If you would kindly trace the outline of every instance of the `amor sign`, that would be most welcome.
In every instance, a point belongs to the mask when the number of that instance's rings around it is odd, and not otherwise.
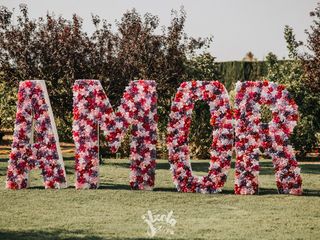
[[[186,192],[216,193],[221,191],[226,180],[231,161],[233,146],[236,152],[235,194],[254,194],[258,192],[259,154],[261,148],[271,156],[275,170],[276,182],[279,193],[300,195],[302,192],[300,171],[292,148],[289,143],[289,137],[295,127],[298,117],[297,106],[284,86],[267,81],[245,82],[238,82],[236,86],[235,107],[231,108],[228,94],[224,86],[219,81],[189,81],[181,84],[172,103],[167,138],[169,157],[173,179],[178,191]],[[116,152],[126,131],[131,127],[130,161],[130,185],[132,189],[153,190],[155,179],[157,131],[157,97],[155,81],[145,80],[132,81],[125,90],[120,106],[114,110],[98,80],[76,80],[73,87],[73,137],[76,149],[75,153],[76,189],[99,188],[99,127],[102,131],[112,152]],[[30,80],[19,83],[17,110],[14,133],[7,174],[7,189],[21,189],[29,186],[28,177],[29,171],[34,168],[41,168],[44,181],[45,188],[66,188],[66,175],[54,119],[45,83],[43,80]],[[188,138],[193,107],[197,100],[205,100],[210,108],[212,131],[212,145],[210,151],[211,156],[208,174],[202,177],[195,176],[192,171],[188,143]],[[263,104],[268,105],[272,113],[272,121],[267,124],[261,122],[260,108]]]

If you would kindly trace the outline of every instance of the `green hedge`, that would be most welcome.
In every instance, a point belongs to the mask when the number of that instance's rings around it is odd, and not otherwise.
[[[267,75],[267,63],[264,61],[256,61],[252,62],[242,61],[229,61],[225,62],[218,62],[218,67],[221,79],[222,84],[223,82],[225,86],[228,91],[229,91],[234,89],[234,85],[238,80],[240,81],[253,80],[258,80],[262,78]],[[279,63],[282,64],[289,60],[280,60]]]
[[[263,61],[250,62],[240,61],[230,61],[226,62],[218,62],[221,79],[228,91],[233,90],[235,82],[239,81],[252,80],[257,80],[259,79],[267,73],[267,67],[265,62]]]

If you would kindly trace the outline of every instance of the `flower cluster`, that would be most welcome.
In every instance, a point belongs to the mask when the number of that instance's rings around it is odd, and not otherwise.
[[[292,132],[296,124],[298,117],[297,106],[283,85],[278,84],[266,81],[259,81],[255,82],[250,81],[246,82],[238,82],[236,86],[235,111],[236,128],[236,141],[235,145],[237,154],[235,179],[235,194],[254,194],[258,191],[259,157],[260,147],[264,149],[265,153],[271,156],[275,170],[276,181],[279,193],[288,193],[298,195],[302,193],[301,186],[302,182],[298,166],[293,149],[289,144],[289,136]],[[262,123],[260,111],[262,104],[268,105],[272,113],[272,119],[270,123]]]
[[[220,192],[227,178],[227,172],[230,166],[233,142],[233,136],[232,113],[230,106],[228,93],[222,84],[217,81],[194,81],[182,83],[178,89],[171,107],[170,120],[168,127],[168,133],[167,142],[169,153],[169,160],[173,175],[173,179],[178,191],[185,192],[190,192],[213,193]],[[201,178],[193,175],[190,162],[188,142],[188,138],[194,104],[198,100],[203,100],[207,102],[210,108],[211,117],[210,122],[213,127],[213,139],[210,152],[211,157],[208,175]]]
[[[13,139],[12,147],[9,159],[6,187],[10,189],[21,189],[29,186],[28,177],[30,170],[34,168],[41,168],[44,181],[45,188],[62,188],[66,187],[66,176],[54,120],[44,80],[33,80],[31,81],[22,81],[19,86],[16,118]],[[33,127],[35,131],[33,133]]]
[[[112,152],[116,152],[119,147],[127,129],[132,126],[130,150],[131,167],[130,184],[132,189],[141,189],[150,190],[154,187],[157,132],[157,102],[156,85],[154,81],[144,80],[132,81],[126,89],[124,93],[119,107],[115,113],[101,85],[100,81],[96,80],[77,80],[74,85],[73,90],[73,113],[74,117],[73,126],[73,136],[76,148],[76,153],[75,157],[76,165],[76,181],[75,185],[77,189],[84,188],[98,188],[99,184],[98,170],[99,162],[98,156],[99,146],[98,127],[100,127],[104,134]]]

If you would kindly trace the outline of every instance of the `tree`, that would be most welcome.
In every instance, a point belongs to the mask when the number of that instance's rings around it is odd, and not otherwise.
[[[9,85],[2,81],[0,81],[0,117],[1,115],[0,122],[0,129],[4,130],[7,129],[12,129],[14,124],[14,120],[16,109],[16,98],[17,88],[14,86]],[[4,133],[0,132],[0,141],[1,141],[4,135]],[[0,74],[0,79],[4,79],[3,78]]]
[[[320,92],[320,67],[319,69],[320,63],[320,4],[319,2],[314,11],[310,12],[310,16],[313,18],[313,23],[310,27],[311,30],[305,30],[308,37],[306,47],[311,51],[301,56],[306,74],[305,82],[315,91]]]
[[[250,50],[245,56],[243,59],[243,61],[254,62],[252,61],[257,61],[257,60],[254,56],[254,55]]]
[[[199,101],[195,104],[192,116],[192,121],[190,131],[190,142],[191,156],[204,159],[210,157],[209,151],[212,141],[212,127],[210,124],[210,114],[209,107],[207,103],[203,101]],[[219,65],[215,61],[215,57],[208,53],[203,53],[188,60],[186,64],[187,68],[188,79],[203,80],[220,80],[221,78],[219,71]]]
[[[286,42],[289,53],[290,60],[279,62],[275,54],[269,53],[266,59],[268,67],[268,73],[266,77],[268,80],[278,82],[286,85],[296,102],[299,108],[300,118],[297,125],[294,130],[291,140],[295,149],[299,151],[300,156],[304,156],[307,152],[312,150],[317,144],[317,134],[320,130],[320,93],[306,83],[308,81],[304,66],[305,62],[298,53],[298,48],[303,43],[295,41],[295,36],[292,28],[286,25],[284,32]]]
[[[210,44],[210,39],[192,38],[187,36],[184,31],[184,26],[186,15],[182,8],[179,12],[172,12],[172,19],[170,25],[162,30],[161,34],[156,34],[155,30],[159,28],[159,18],[148,13],[142,16],[134,9],[125,13],[120,21],[116,22],[116,31],[111,31],[111,24],[95,15],[91,18],[96,29],[90,37],[82,28],[82,19],[74,14],[71,21],[48,13],[45,18],[39,18],[31,21],[28,16],[28,9],[26,5],[20,5],[20,13],[17,17],[17,23],[13,24],[12,12],[4,7],[0,7],[0,71],[3,75],[0,81],[8,86],[17,86],[18,82],[25,79],[47,79],[48,89],[61,140],[71,141],[72,111],[72,86],[75,79],[81,78],[100,79],[113,105],[118,105],[125,87],[127,86],[130,80],[141,79],[155,79],[158,84],[158,112],[160,116],[159,128],[161,132],[165,132],[172,97],[181,82],[187,80],[186,63],[187,57],[192,55],[196,51]],[[1,119],[8,116],[1,115]]]

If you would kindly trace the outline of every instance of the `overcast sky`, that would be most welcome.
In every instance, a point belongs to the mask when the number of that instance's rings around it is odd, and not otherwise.
[[[27,1],[7,0],[0,0],[0,4],[12,9],[13,8],[18,9],[19,3],[27,3],[29,8],[30,15],[33,19],[44,15],[49,11],[70,19],[74,12],[84,19],[84,29],[90,33],[94,30],[91,21],[91,13],[97,14],[112,23],[117,19],[120,19],[123,13],[129,9],[135,8],[142,14],[148,12],[159,16],[161,25],[168,25],[170,21],[172,9],[179,10],[182,5],[187,13],[187,18],[185,30],[189,36],[198,37],[214,36],[214,42],[209,50],[216,57],[218,61],[241,60],[248,51],[252,51],[257,58],[261,60],[265,57],[268,52],[272,51],[280,57],[287,57],[287,51],[283,33],[284,26],[289,25],[294,28],[295,33],[298,40],[306,41],[306,36],[304,30],[310,26],[312,20],[309,16],[309,12],[315,8],[317,1],[311,0],[197,0],[157,0],[65,0],[43,1],[31,0]]]

